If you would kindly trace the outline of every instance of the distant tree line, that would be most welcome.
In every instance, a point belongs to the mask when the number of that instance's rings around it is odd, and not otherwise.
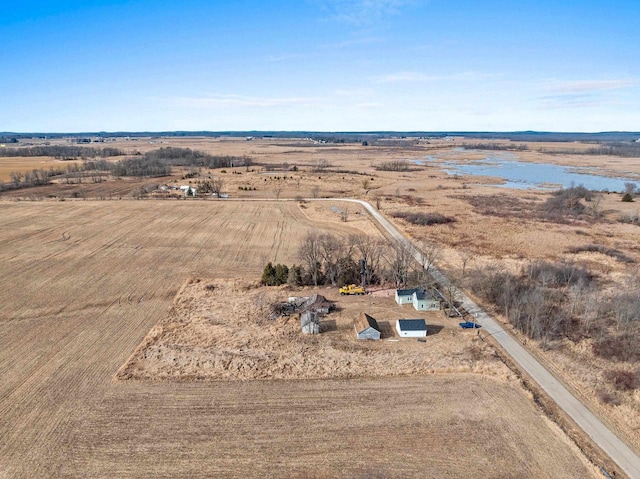
[[[57,159],[99,158],[104,158],[118,156],[124,156],[126,153],[122,150],[110,147],[102,148],[98,148],[68,145],[52,145],[50,146],[34,146],[22,148],[0,148],[0,157],[23,157],[46,156],[53,157]]]
[[[112,175],[118,177],[154,177],[169,176],[173,166],[177,166],[198,168],[202,167],[211,169],[238,166],[249,166],[252,162],[250,157],[216,156],[185,148],[162,148],[117,161],[109,161],[99,156],[122,151],[110,148],[98,149],[72,146],[56,147],[48,147],[44,146],[24,149],[8,149],[9,151],[18,150],[23,156],[25,151],[37,152],[37,156],[46,155],[50,156],[55,152],[65,155],[80,151],[87,153],[98,153],[98,158],[86,159],[81,163],[69,164],[63,167],[35,170],[31,172],[10,172],[11,181],[7,183],[0,182],[0,191],[48,184],[55,177],[61,178],[67,183],[81,183],[86,180],[96,183],[104,181],[105,176]],[[218,185],[218,192],[222,185]],[[216,192],[216,187],[211,190]]]
[[[463,143],[461,146],[466,149],[483,150],[510,151],[525,151],[529,150],[528,144],[523,143],[515,144],[493,143],[483,143]]]
[[[640,143],[632,142],[611,142],[596,146],[591,148],[583,149],[572,148],[554,149],[541,148],[537,151],[550,154],[572,154],[595,155],[602,155],[623,157],[630,158],[636,158],[640,157]]]
[[[176,148],[170,147],[153,150],[132,158],[127,158],[114,163],[100,164],[109,168],[115,176],[151,177],[166,176],[170,175],[172,167],[176,166],[181,167],[204,168],[214,169],[238,166],[249,166],[253,161],[248,157],[220,156],[210,155],[199,151],[186,148]]]

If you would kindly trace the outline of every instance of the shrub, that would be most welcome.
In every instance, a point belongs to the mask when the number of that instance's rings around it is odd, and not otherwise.
[[[613,370],[609,370],[605,372],[605,379],[609,381],[615,388],[616,390],[623,391],[628,391],[640,388],[640,374],[636,372],[618,369]]]
[[[620,217],[618,221],[622,223],[635,225],[640,226],[640,214],[636,213],[634,214],[630,214]]]
[[[620,405],[620,400],[613,394],[607,391],[601,390],[597,393],[598,398],[602,403],[612,405]]]
[[[439,213],[401,212],[392,213],[394,217],[403,219],[408,222],[415,225],[426,226],[436,224],[445,224],[455,222],[455,219],[450,217],[445,216]]]
[[[567,250],[568,253],[576,254],[582,252],[595,252],[603,254],[611,257],[621,262],[626,263],[633,263],[636,261],[634,259],[626,255],[622,252],[613,248],[609,248],[603,245],[592,244],[588,244],[588,245],[572,247]]]
[[[627,192],[622,197],[621,201],[624,202],[633,202],[634,200],[634,199],[633,195]]]
[[[630,362],[640,360],[640,349],[638,346],[638,341],[634,336],[621,334],[616,336],[606,336],[594,342],[592,346],[594,354],[599,357],[610,360],[625,362]]]
[[[551,263],[541,260],[537,260],[524,268],[524,274],[540,283],[541,285],[554,287],[563,286],[567,286],[579,283],[587,285],[593,280],[593,276],[587,269],[572,263],[560,262],[562,263]]]
[[[281,285],[287,283],[289,274],[289,269],[286,265],[282,264],[278,264],[274,266],[270,261],[265,267],[262,274],[261,283],[268,286],[276,286]]]
[[[380,164],[375,166],[376,169],[382,171],[406,172],[411,170],[411,167],[408,161],[404,160],[391,160],[393,161],[384,162]]]

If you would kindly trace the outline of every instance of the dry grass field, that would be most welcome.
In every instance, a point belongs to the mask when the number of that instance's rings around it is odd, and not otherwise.
[[[67,164],[80,163],[80,161],[63,161],[48,157],[4,157],[0,156],[0,181],[7,182],[11,180],[10,174],[13,172],[18,172],[22,173],[26,172],[30,172],[35,169],[39,170],[42,169],[47,170],[51,167],[56,168],[64,168]]]
[[[257,278],[266,259],[291,263],[297,240],[311,229],[324,229],[340,235],[361,232],[377,234],[375,228],[360,218],[342,224],[336,214],[301,208],[297,203],[247,203],[188,201],[109,201],[9,202],[0,202],[0,394],[0,477],[522,477],[595,477],[593,469],[562,433],[535,408],[529,396],[514,382],[472,374],[427,375],[358,380],[186,381],[121,381],[114,376],[151,329],[169,314],[175,294],[187,278]]]
[[[410,305],[399,307],[392,296],[341,297],[335,288],[292,290],[284,288],[263,287],[240,281],[189,279],[180,290],[167,317],[159,321],[119,373],[119,377],[129,379],[226,379],[239,380],[262,379],[320,379],[365,378],[436,373],[472,372],[513,379],[511,372],[495,357],[492,350],[476,336],[475,332],[460,330],[457,319],[447,319],[441,311],[418,312]],[[323,294],[336,305],[336,310],[322,319],[320,336],[301,334],[298,314],[270,319],[271,305],[292,296],[310,296],[315,293]],[[399,340],[395,329],[395,320],[404,318],[425,318],[430,333],[425,343],[413,338]],[[382,331],[382,341],[360,341],[355,338],[353,321],[363,310],[375,317]]]

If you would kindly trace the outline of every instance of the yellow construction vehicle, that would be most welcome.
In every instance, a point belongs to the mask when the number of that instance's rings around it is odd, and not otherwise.
[[[346,286],[341,287],[339,291],[341,295],[362,295],[366,294],[366,293],[365,289],[361,286],[356,286],[355,284],[351,284]]]

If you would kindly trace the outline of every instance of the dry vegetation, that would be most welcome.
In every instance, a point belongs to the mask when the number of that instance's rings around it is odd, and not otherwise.
[[[153,327],[169,313],[177,290],[187,277],[258,278],[265,258],[292,263],[295,242],[310,229],[321,229],[343,235],[377,232],[365,219],[353,218],[345,224],[325,205],[176,201],[70,201],[62,202],[0,202],[0,294],[0,376],[0,477],[375,477],[487,477],[499,470],[505,477],[588,477],[595,473],[565,436],[536,410],[528,396],[515,383],[476,374],[459,374],[350,380],[224,381],[193,382],[175,381],[115,381],[114,375]],[[409,342],[409,347],[424,349],[425,343]],[[377,453],[362,457],[374,444]]]
[[[189,280],[180,291],[168,316],[155,326],[117,376],[122,378],[149,379],[315,379],[420,375],[437,372],[474,372],[506,377],[508,371],[472,332],[462,331],[454,320],[446,321],[442,312],[418,313],[410,307],[399,308],[391,297],[360,298],[339,296],[334,288],[319,291],[337,302],[338,311],[327,315],[321,324],[321,335],[302,335],[298,315],[269,319],[270,305],[294,295],[310,295],[313,291],[293,291],[280,288],[258,287],[243,283],[227,281]],[[430,332],[427,343],[404,339],[398,343],[385,340],[396,339],[395,320],[406,317],[426,319]],[[370,310],[383,330],[383,341],[358,341],[355,337],[353,321],[362,310]]]
[[[270,335],[255,343],[246,337],[215,335],[212,330],[229,331],[228,323],[211,324],[202,309],[219,307],[215,294],[188,290],[201,303],[181,337],[180,317],[190,309],[170,303],[186,277],[258,279],[266,261],[295,263],[295,247],[308,231],[328,231],[345,237],[354,233],[379,234],[359,209],[335,203],[240,204],[201,199],[154,201],[78,201],[71,198],[108,199],[150,197],[158,184],[199,186],[219,179],[228,194],[248,198],[360,197],[369,200],[415,241],[439,246],[438,265],[466,287],[472,270],[489,266],[517,274],[536,260],[576,264],[594,274],[605,292],[620,290],[640,261],[638,202],[623,203],[615,192],[593,198],[553,196],[549,192],[508,190],[484,185],[498,182],[491,178],[447,175],[434,164],[416,165],[406,160],[435,154],[452,162],[484,158],[487,152],[455,150],[462,142],[329,144],[273,139],[147,138],[134,141],[121,139],[111,145],[132,154],[169,146],[199,150],[215,156],[250,157],[253,165],[221,169],[173,167],[169,176],[69,184],[65,182],[3,192],[0,207],[0,375],[0,477],[69,476],[260,476],[283,466],[292,477],[363,476],[423,477],[426,469],[438,477],[478,471],[477,478],[493,475],[497,463],[506,477],[585,477],[585,471],[558,433],[551,433],[515,386],[475,375],[368,378],[355,381],[328,380],[238,381],[191,383],[184,382],[112,381],[113,376],[154,326],[166,328],[157,339],[174,352],[180,337],[189,356],[195,347],[241,349],[245,357],[268,343],[277,360],[269,373],[246,372],[244,377],[311,377],[287,373],[283,362],[293,355],[305,367],[324,367],[322,377],[360,376],[371,352],[382,353],[374,360],[386,376],[413,371],[478,371],[477,363],[469,363],[468,336],[450,336],[449,324],[425,344],[383,342],[365,349],[350,338],[351,311],[346,307],[326,336],[329,346],[318,344],[319,338],[304,338],[300,344],[329,356],[307,356],[302,349],[275,354],[297,335],[297,323],[266,324]],[[538,358],[630,442],[640,450],[640,397],[636,381],[637,362],[595,357],[599,336],[572,337],[560,335],[526,343]],[[522,147],[502,142],[521,160],[599,169],[604,175],[640,175],[640,164],[627,158],[586,154],[590,145],[553,143]],[[8,171],[39,169],[64,163],[52,157],[0,158],[0,179],[8,180]],[[392,445],[371,467],[353,463],[353,455],[375,443],[396,444],[413,437],[401,456]],[[132,377],[150,377],[154,367],[182,380],[199,376],[190,368],[164,367],[157,357],[143,366],[130,363]],[[227,322],[238,312],[245,328],[254,317],[247,313],[254,290],[219,314]],[[490,462],[481,447],[488,437],[504,438]],[[363,410],[357,398],[375,398],[384,412]],[[519,457],[531,468],[524,473],[504,458]],[[465,423],[464,410],[471,401],[478,421]],[[415,412],[402,414],[393,406],[398,402],[416,407]],[[441,347],[458,355],[445,361],[435,358]],[[328,366],[346,358],[353,363],[340,372]],[[339,448],[322,449],[319,444],[334,444],[336,436],[346,438]],[[386,171],[383,164],[407,166],[409,171]],[[468,458],[449,454],[456,446],[469,451]],[[253,466],[245,466],[243,450],[257,458]],[[492,407],[514,413],[491,418]],[[214,367],[207,379],[226,377]],[[453,219],[447,223],[421,220],[431,217]],[[249,418],[240,398],[256,411]],[[569,212],[558,208],[566,201],[573,202]],[[323,407],[309,411],[309,398]],[[176,440],[186,449],[174,455]],[[570,146],[575,151],[568,156],[559,153]],[[409,365],[393,369],[404,357]],[[194,331],[204,333],[198,345]],[[292,417],[288,410],[306,410]],[[30,202],[16,200],[65,200]]]

